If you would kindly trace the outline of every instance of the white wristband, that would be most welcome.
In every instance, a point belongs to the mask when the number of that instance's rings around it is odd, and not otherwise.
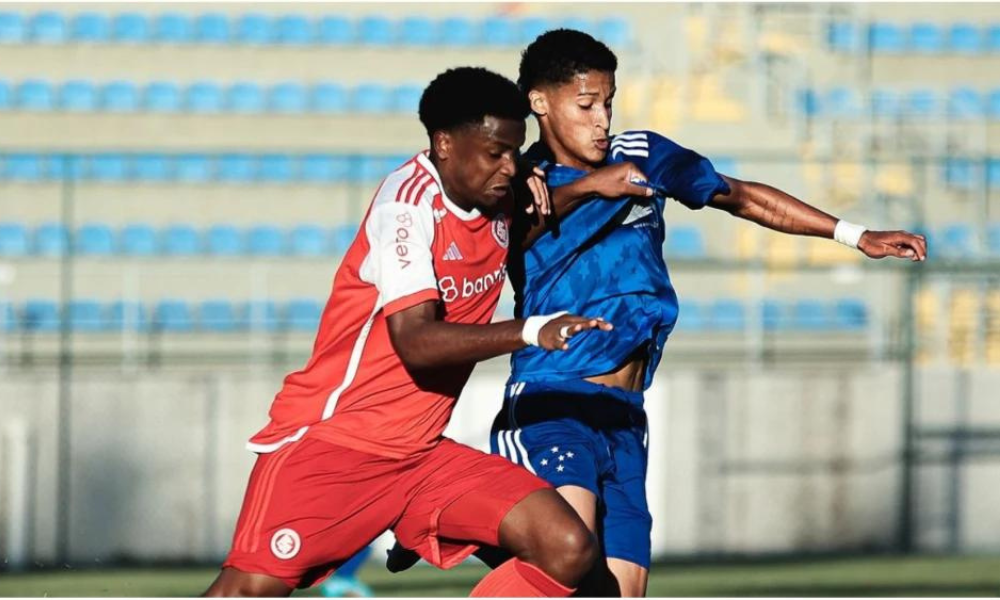
[[[539,341],[538,336],[542,327],[550,321],[563,315],[567,314],[567,311],[560,311],[549,315],[532,316],[525,319],[522,331],[522,338],[527,345],[535,346],[539,346]]]
[[[852,248],[857,248],[860,239],[863,233],[867,231],[866,227],[840,220],[835,227],[834,236],[834,240]]]

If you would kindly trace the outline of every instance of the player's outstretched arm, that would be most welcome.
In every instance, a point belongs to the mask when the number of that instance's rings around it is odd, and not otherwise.
[[[439,320],[437,302],[428,301],[390,315],[387,319],[390,340],[405,366],[412,370],[473,363],[513,352],[529,345],[536,345],[548,350],[566,350],[572,337],[581,332],[593,329],[610,332],[612,325],[599,318],[582,317],[560,313],[481,325],[449,323]]]
[[[751,182],[723,176],[730,187],[730,193],[717,195],[709,202],[710,206],[777,231],[792,234],[830,238],[857,248],[870,258],[883,258],[888,256],[919,261],[925,260],[927,251],[926,241],[923,236],[904,231],[871,231],[859,226],[844,222],[780,190],[762,183]]]

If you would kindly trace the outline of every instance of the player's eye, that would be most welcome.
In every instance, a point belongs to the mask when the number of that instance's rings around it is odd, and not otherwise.
[[[578,105],[581,109],[588,110],[592,108],[593,106],[592,102],[588,104],[580,104]]]

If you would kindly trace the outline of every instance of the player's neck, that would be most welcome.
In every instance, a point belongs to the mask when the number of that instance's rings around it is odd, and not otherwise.
[[[474,202],[459,195],[454,192],[455,186],[451,185],[451,180],[447,172],[432,154],[429,159],[437,171],[442,187],[442,191],[449,201],[462,210],[468,212],[472,211],[479,208]]]

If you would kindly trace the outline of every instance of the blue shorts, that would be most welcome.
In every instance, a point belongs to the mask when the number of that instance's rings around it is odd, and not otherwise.
[[[491,451],[523,466],[555,486],[572,485],[583,487],[595,494],[598,500],[598,532],[606,556],[632,562],[648,569],[650,564],[652,519],[648,509],[645,486],[648,458],[647,443],[647,423],[641,392],[632,392],[579,380],[556,382],[509,382],[503,406],[494,422],[491,434]]]

